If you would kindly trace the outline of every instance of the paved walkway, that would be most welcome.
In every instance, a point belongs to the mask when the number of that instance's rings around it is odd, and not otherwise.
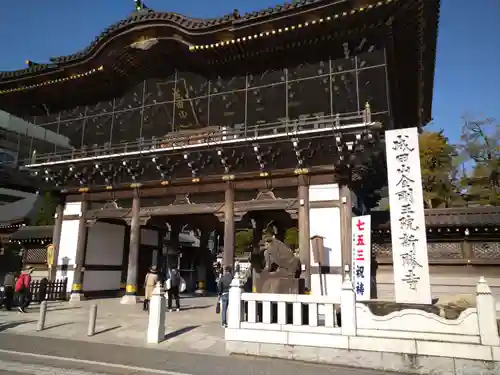
[[[273,375],[279,374],[296,375],[387,375],[391,373],[303,363],[276,359],[234,356],[224,357],[135,347],[42,337],[15,335],[0,333],[0,374],[3,375],[1,370],[5,368],[7,375],[21,375],[25,374],[40,375],[151,375]]]
[[[101,299],[75,303],[63,302],[49,302],[45,330],[41,332],[35,332],[39,315],[39,305],[32,304],[25,315],[15,311],[8,312],[0,309],[0,332],[77,340],[142,347],[148,346],[146,342],[146,335],[148,320],[148,314],[142,311],[142,304],[132,305],[121,305],[119,299]],[[165,341],[153,346],[157,349],[166,349],[178,351],[209,354],[225,356],[224,330],[220,326],[220,316],[215,313],[216,297],[186,297],[181,300],[181,312],[166,313],[166,320],[167,332]],[[96,335],[92,337],[87,336],[88,321],[90,308],[94,304],[98,304],[98,315],[96,327]]]

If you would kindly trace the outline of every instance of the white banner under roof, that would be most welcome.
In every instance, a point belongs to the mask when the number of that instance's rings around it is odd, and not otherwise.
[[[417,127],[404,129],[391,130],[385,132],[390,211],[391,234],[396,302],[403,303],[431,304],[431,295],[426,234],[419,148],[419,136]]]

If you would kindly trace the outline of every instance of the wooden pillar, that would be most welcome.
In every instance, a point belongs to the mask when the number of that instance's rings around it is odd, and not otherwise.
[[[129,255],[128,259],[127,280],[125,295],[122,297],[121,304],[135,304],[137,301],[137,289],[138,267],[139,256],[140,238],[140,233],[141,229],[140,224],[140,199],[138,191],[135,189],[132,204],[132,214],[130,232]]]
[[[302,271],[301,275],[305,282],[305,287],[309,292],[311,289],[311,263],[310,258],[311,254],[310,249],[310,209],[309,190],[308,177],[304,175],[298,176],[298,197],[299,201],[298,216],[299,246],[299,255],[302,266]]]
[[[234,207],[234,203],[235,197],[234,188],[232,184],[228,183],[226,188],[225,195],[224,218],[224,255],[223,257],[224,267],[229,267],[233,268],[234,264],[235,250],[235,230]]]
[[[81,203],[81,212],[78,221],[77,248],[76,249],[73,282],[72,284],[70,301],[81,301],[83,298],[83,269],[85,258],[85,252],[88,229],[85,217],[88,209],[88,202],[85,196],[83,196],[83,200]]]
[[[125,295],[128,267],[129,246],[130,238],[130,226],[126,224],[124,236],[125,239],[123,247],[122,268],[121,273],[120,290],[124,296],[124,293]]]
[[[260,252],[260,242],[262,239],[262,232],[264,228],[262,220],[254,219],[252,223],[253,227],[252,248],[252,252],[256,254]],[[256,290],[257,284],[257,279],[260,275],[252,267],[252,292],[255,293],[257,289]]]
[[[49,270],[49,280],[54,281],[57,276],[57,271],[58,261],[60,242],[62,230],[62,226],[64,215],[64,211],[65,201],[64,197],[59,197],[58,203],[56,207],[54,227],[53,231],[52,240],[52,244],[54,247],[54,252],[53,256],[54,258],[53,263]]]
[[[197,270],[197,280],[198,284],[195,293],[201,295],[206,295],[207,271],[207,262],[209,249],[208,248],[208,244],[211,232],[206,228],[202,228],[200,243],[198,260],[199,264]]]
[[[340,197],[342,205],[341,204],[340,220],[341,246],[342,266],[344,267],[348,265],[350,271],[352,266],[352,202],[351,189],[346,185],[342,185],[340,188]]]
[[[170,227],[169,239],[167,249],[167,269],[171,269],[173,267],[179,267],[181,254],[180,247],[180,242],[179,235],[182,228],[182,224],[178,221],[178,217],[175,222],[169,221]]]

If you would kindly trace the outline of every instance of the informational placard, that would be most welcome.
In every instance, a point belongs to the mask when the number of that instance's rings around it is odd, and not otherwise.
[[[371,216],[369,215],[365,215],[352,218],[352,237],[353,241],[352,246],[352,253],[353,257],[352,262],[352,280],[357,300],[362,301],[371,299]]]
[[[419,147],[419,137],[417,127],[385,131],[390,213],[390,220],[395,292],[396,302],[403,303],[431,304],[431,295],[426,233]]]

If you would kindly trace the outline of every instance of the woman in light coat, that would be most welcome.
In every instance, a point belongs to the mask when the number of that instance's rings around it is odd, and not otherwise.
[[[145,278],[144,286],[145,290],[145,297],[143,305],[143,311],[149,311],[149,303],[152,296],[153,292],[155,286],[159,280],[157,272],[157,269],[154,265],[147,274]]]

